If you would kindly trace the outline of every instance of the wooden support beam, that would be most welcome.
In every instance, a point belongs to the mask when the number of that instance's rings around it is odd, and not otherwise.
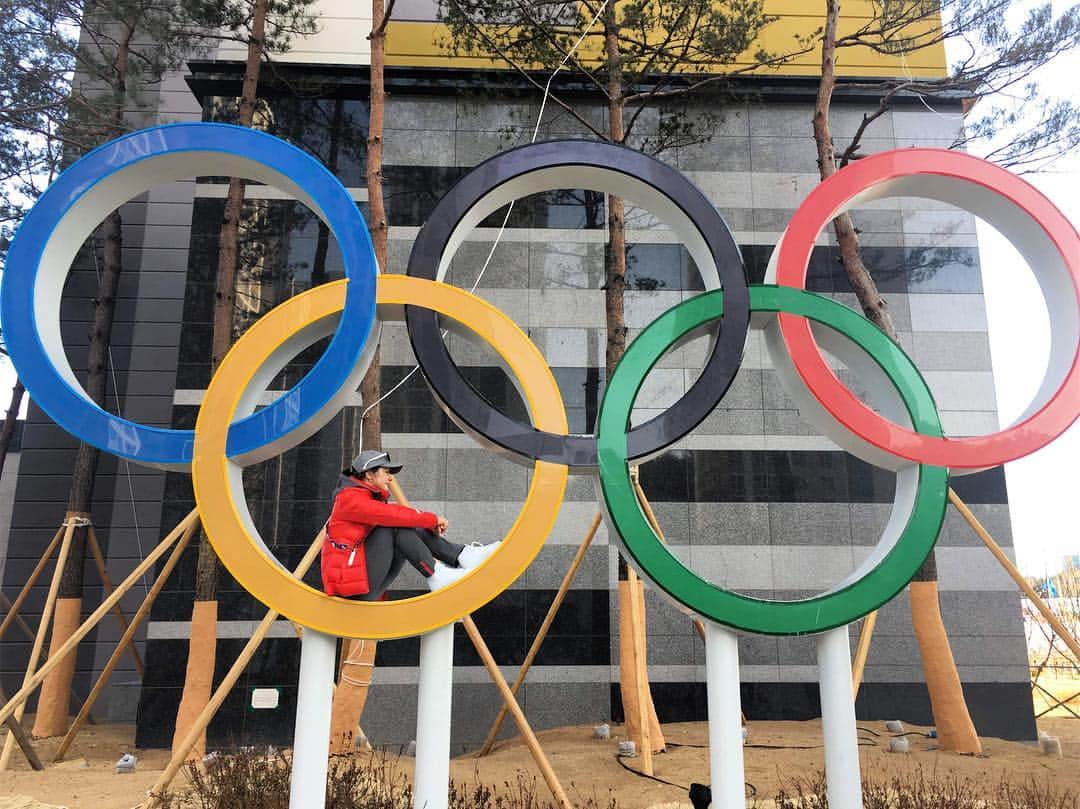
[[[34,631],[21,615],[15,614],[15,622],[25,637],[33,643],[35,636]],[[9,611],[14,611],[14,606],[7,596],[0,591],[0,606]],[[70,695],[74,703],[81,706],[84,701],[73,686],[70,689]],[[95,724],[95,720],[91,714],[87,714],[87,721],[91,724]],[[7,700],[5,699],[0,699],[0,705]]]
[[[632,630],[633,669],[635,673],[634,684],[636,695],[640,739],[636,740],[638,744],[638,754],[641,760],[643,773],[650,776],[654,774],[650,719],[648,709],[650,699],[647,669],[645,657],[646,651],[644,627],[644,618],[638,596],[641,586],[640,579],[631,567],[628,571],[630,617]]]
[[[636,495],[639,503],[642,508],[648,522],[657,536],[665,545],[668,544],[664,533],[648,500],[640,484],[639,475],[632,475],[632,480]],[[699,619],[693,619],[693,623],[696,631],[700,639],[704,642],[705,638],[705,631],[704,626]]]
[[[647,498],[640,484],[639,476],[635,473],[631,478],[639,504],[642,508],[648,522],[657,536],[664,544],[668,544],[665,535]],[[692,623],[701,642],[705,643],[705,628],[701,620],[695,618]],[[746,714],[740,711],[742,723],[746,724]]]
[[[1080,696],[1080,692],[1075,693],[1068,697],[1060,699],[1055,695],[1036,681],[1032,681],[1032,686],[1042,692],[1047,701],[1048,707],[1044,710],[1035,716],[1036,720],[1060,707],[1063,708],[1076,719],[1080,719],[1080,715],[1067,704]]]
[[[572,806],[516,699],[471,617],[467,615],[462,620],[465,629],[482,660],[490,676],[503,698],[504,704],[515,720],[532,756],[551,791],[562,809],[572,809]],[[393,479],[390,483],[390,490],[396,501],[402,505],[411,505],[397,481]]]
[[[124,633],[102,671],[98,679],[53,757],[54,762],[62,761],[112,674],[126,648],[133,643],[134,636],[182,555],[190,540],[201,522],[195,518],[187,527],[174,547],[163,568]]]
[[[21,615],[16,614],[14,618],[14,622],[27,640],[33,642],[35,635],[35,631],[26,621]],[[9,598],[0,590],[0,606],[6,611],[13,611],[13,605]]]
[[[24,676],[22,694],[35,679],[38,664],[51,621],[65,565],[69,554],[75,527],[75,520],[65,519],[64,533],[38,629]],[[6,770],[16,741],[12,733],[5,741],[0,758],[0,771]],[[25,698],[14,705],[11,711],[7,711],[7,704],[0,713],[4,714],[2,720],[6,724],[8,716],[13,716],[16,722],[21,722],[25,708]],[[51,658],[41,670],[47,670]]]
[[[863,678],[864,671],[877,616],[877,610],[865,616],[861,628],[855,655],[852,665],[852,680],[853,696],[857,698]]]
[[[1080,644],[1049,606],[1037,593],[967,506],[950,487],[948,493],[949,500],[1002,566],[1055,632],[1061,638],[1076,657],[1077,662],[1080,663]]]
[[[602,521],[601,513],[596,513],[566,573],[528,652],[510,689],[512,694],[516,696],[550,628],[557,613],[560,608],[590,545]],[[492,725],[486,738],[477,755],[485,757],[493,747],[509,709],[508,705],[504,703]]]
[[[277,610],[269,610],[264,617],[204,708],[180,743],[174,747],[170,760],[161,775],[149,791],[149,797],[146,807],[152,809],[160,803],[158,796],[163,795],[187,760],[187,756],[219,709],[279,616]],[[325,536],[325,528],[319,532],[311,546],[293,572],[294,577],[302,578],[318,556],[322,548]]]
[[[89,515],[86,515],[88,530],[88,543],[106,595],[112,594],[114,588],[107,570],[105,559],[92,522],[90,522]],[[141,679],[145,677],[145,668],[144,663],[136,647],[132,644],[129,648],[134,661],[136,669]],[[118,601],[113,610],[121,627],[122,632],[126,632],[129,626],[128,619]]]
[[[109,613],[113,604],[139,580],[175,542],[190,521],[197,518],[197,511],[193,509],[184,520],[165,537],[99,607],[82,623],[57,652],[50,656],[46,662],[34,675],[0,710],[0,723],[23,705],[49,673],[76,649],[77,644]]]
[[[9,604],[7,613],[0,625],[0,638],[1,640],[18,615],[21,608],[50,559],[53,552],[65,534],[65,526],[62,524],[42,554],[27,580],[22,587],[14,602]]]
[[[29,736],[19,721],[13,716],[8,716],[4,723],[33,770],[38,771],[44,770],[44,766],[33,747]],[[7,698],[2,688],[0,688],[0,703],[6,702]]]
[[[573,809],[573,805],[569,800],[513,693],[495,662],[491,653],[470,616],[465,616],[462,620],[466,631],[503,699],[505,705],[515,720],[532,756],[539,768],[544,779],[561,809]]]

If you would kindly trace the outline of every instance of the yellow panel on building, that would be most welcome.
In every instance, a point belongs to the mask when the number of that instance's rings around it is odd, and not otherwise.
[[[510,65],[500,60],[452,55],[449,30],[435,19],[435,2],[431,2],[429,11],[424,0],[412,0],[410,19],[393,21],[388,27],[387,48],[387,65],[399,66],[492,69],[507,69]],[[838,53],[837,74],[846,77],[902,77],[939,78],[946,75],[947,66],[943,42],[910,54],[898,50],[895,54],[880,53],[866,46],[845,47]],[[754,62],[752,54],[760,49],[776,54],[793,53],[797,48],[796,37],[812,33],[823,25],[824,17],[819,5],[799,0],[768,0],[765,5],[766,13],[779,18],[766,27],[758,41],[731,65],[702,66],[701,72],[722,72],[751,66]],[[792,57],[779,67],[757,69],[755,75],[812,76],[820,73],[820,48]],[[868,0],[855,0],[844,4],[839,30],[840,36],[852,34],[873,21],[874,4]],[[598,37],[582,46],[582,59],[586,62],[598,62],[601,44]],[[935,24],[928,21],[917,27],[913,25],[908,34],[914,36]]]

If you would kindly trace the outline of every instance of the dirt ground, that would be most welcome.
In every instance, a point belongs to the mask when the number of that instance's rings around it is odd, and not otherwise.
[[[132,751],[133,727],[124,725],[101,725],[86,727],[69,754],[71,761],[34,773],[16,750],[10,770],[0,773],[0,809],[34,807],[40,804],[18,802],[15,795],[70,809],[130,809],[138,804],[167,762],[167,750],[134,750],[139,758],[136,774],[116,775],[112,767],[121,754]],[[1051,779],[1057,787],[1080,792],[1080,720],[1055,718],[1040,721],[1040,729],[1062,740],[1063,759],[1041,756],[1037,746],[984,738],[985,757],[975,758],[935,751],[935,741],[919,735],[910,735],[912,752],[904,756],[885,752],[889,735],[882,722],[862,722],[858,725],[880,734],[859,733],[867,742],[861,756],[864,776],[880,778],[918,767],[941,774],[950,773],[991,785],[999,780]],[[611,796],[620,809],[644,809],[659,803],[687,800],[685,790],[641,777],[624,769],[615,757],[619,726],[614,727],[610,741],[594,740],[591,727],[569,727],[540,732],[539,737],[553,767],[576,804],[594,796],[599,809],[605,809]],[[823,766],[819,721],[800,722],[750,722],[746,760],[747,781],[756,787],[759,796],[772,797],[785,779],[811,776]],[[703,723],[683,723],[664,726],[670,752],[655,757],[655,775],[684,787],[693,781],[708,782],[706,727]],[[465,755],[452,762],[452,778],[463,783],[481,782],[496,785],[517,781],[518,773],[537,778],[539,798],[546,799],[547,792],[523,742],[515,740],[500,743],[490,756],[480,759]],[[44,761],[50,761],[59,740],[38,741],[35,746]],[[623,759],[628,766],[638,768],[638,759]],[[402,768],[407,771],[411,761],[402,758]],[[909,725],[908,731],[926,730]]]

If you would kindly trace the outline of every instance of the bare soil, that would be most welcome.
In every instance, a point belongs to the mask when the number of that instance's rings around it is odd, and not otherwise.
[[[169,751],[132,749],[133,727],[129,725],[86,726],[69,753],[69,761],[34,773],[16,749],[9,770],[0,774],[0,808],[35,806],[14,801],[16,795],[71,809],[130,809],[140,803],[166,764]],[[687,801],[685,787],[692,781],[708,782],[705,723],[683,723],[664,726],[670,750],[655,757],[655,775],[680,786],[672,786],[642,777],[624,768],[615,756],[620,727],[614,725],[610,741],[594,740],[591,727],[569,727],[543,731],[538,735],[552,765],[575,804],[593,796],[601,809],[613,798],[620,809],[643,809],[663,802]],[[889,734],[881,722],[859,722],[866,745],[860,751],[864,776],[882,779],[918,768],[993,785],[1003,778],[1016,782],[1032,779],[1052,781],[1057,787],[1080,793],[1080,719],[1049,718],[1040,721],[1040,729],[1062,740],[1063,758],[1044,757],[1035,745],[985,738],[983,757],[962,756],[936,750],[936,741],[921,735],[909,735],[912,751],[907,755],[886,753]],[[747,780],[761,797],[772,797],[782,785],[800,777],[811,777],[824,766],[819,721],[799,722],[750,722],[746,761]],[[500,743],[490,756],[480,759],[466,755],[452,761],[452,779],[464,783],[481,782],[497,786],[518,781],[519,774],[536,779],[540,798],[548,794],[525,745],[517,739]],[[135,774],[116,775],[115,762],[125,752],[135,752],[139,759]],[[59,739],[38,741],[35,746],[44,762],[50,761]],[[626,767],[640,768],[639,759],[622,759]],[[402,758],[401,767],[407,773],[411,768],[411,760]],[[928,730],[909,725],[907,731]],[[174,786],[183,786],[183,775]]]

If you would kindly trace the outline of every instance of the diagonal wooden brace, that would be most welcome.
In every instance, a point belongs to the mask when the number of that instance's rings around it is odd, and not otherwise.
[[[501,695],[506,706],[515,720],[533,758],[540,769],[543,777],[561,809],[574,809],[523,712],[471,617],[467,616],[462,619],[467,633]]]
[[[193,509],[185,519],[164,538],[116,589],[76,630],[65,643],[0,710],[0,722],[13,715],[18,707],[23,705],[50,672],[68,655],[74,651],[78,643],[108,614],[112,607],[157,561],[177,540],[190,521],[197,518],[197,511]]]
[[[126,648],[133,643],[134,636],[179,560],[200,523],[197,518],[190,523],[175,546],[153,585],[128,626],[102,671],[98,679],[53,757],[54,762],[62,761],[83,724],[89,716],[90,711],[103,690]]]
[[[574,579],[588,549],[602,521],[601,514],[597,513],[584,537],[556,594],[510,689],[512,694],[516,696],[528,673]],[[509,710],[508,706],[504,704],[500,710],[486,738],[477,755],[481,757],[487,755],[492,749]]]

